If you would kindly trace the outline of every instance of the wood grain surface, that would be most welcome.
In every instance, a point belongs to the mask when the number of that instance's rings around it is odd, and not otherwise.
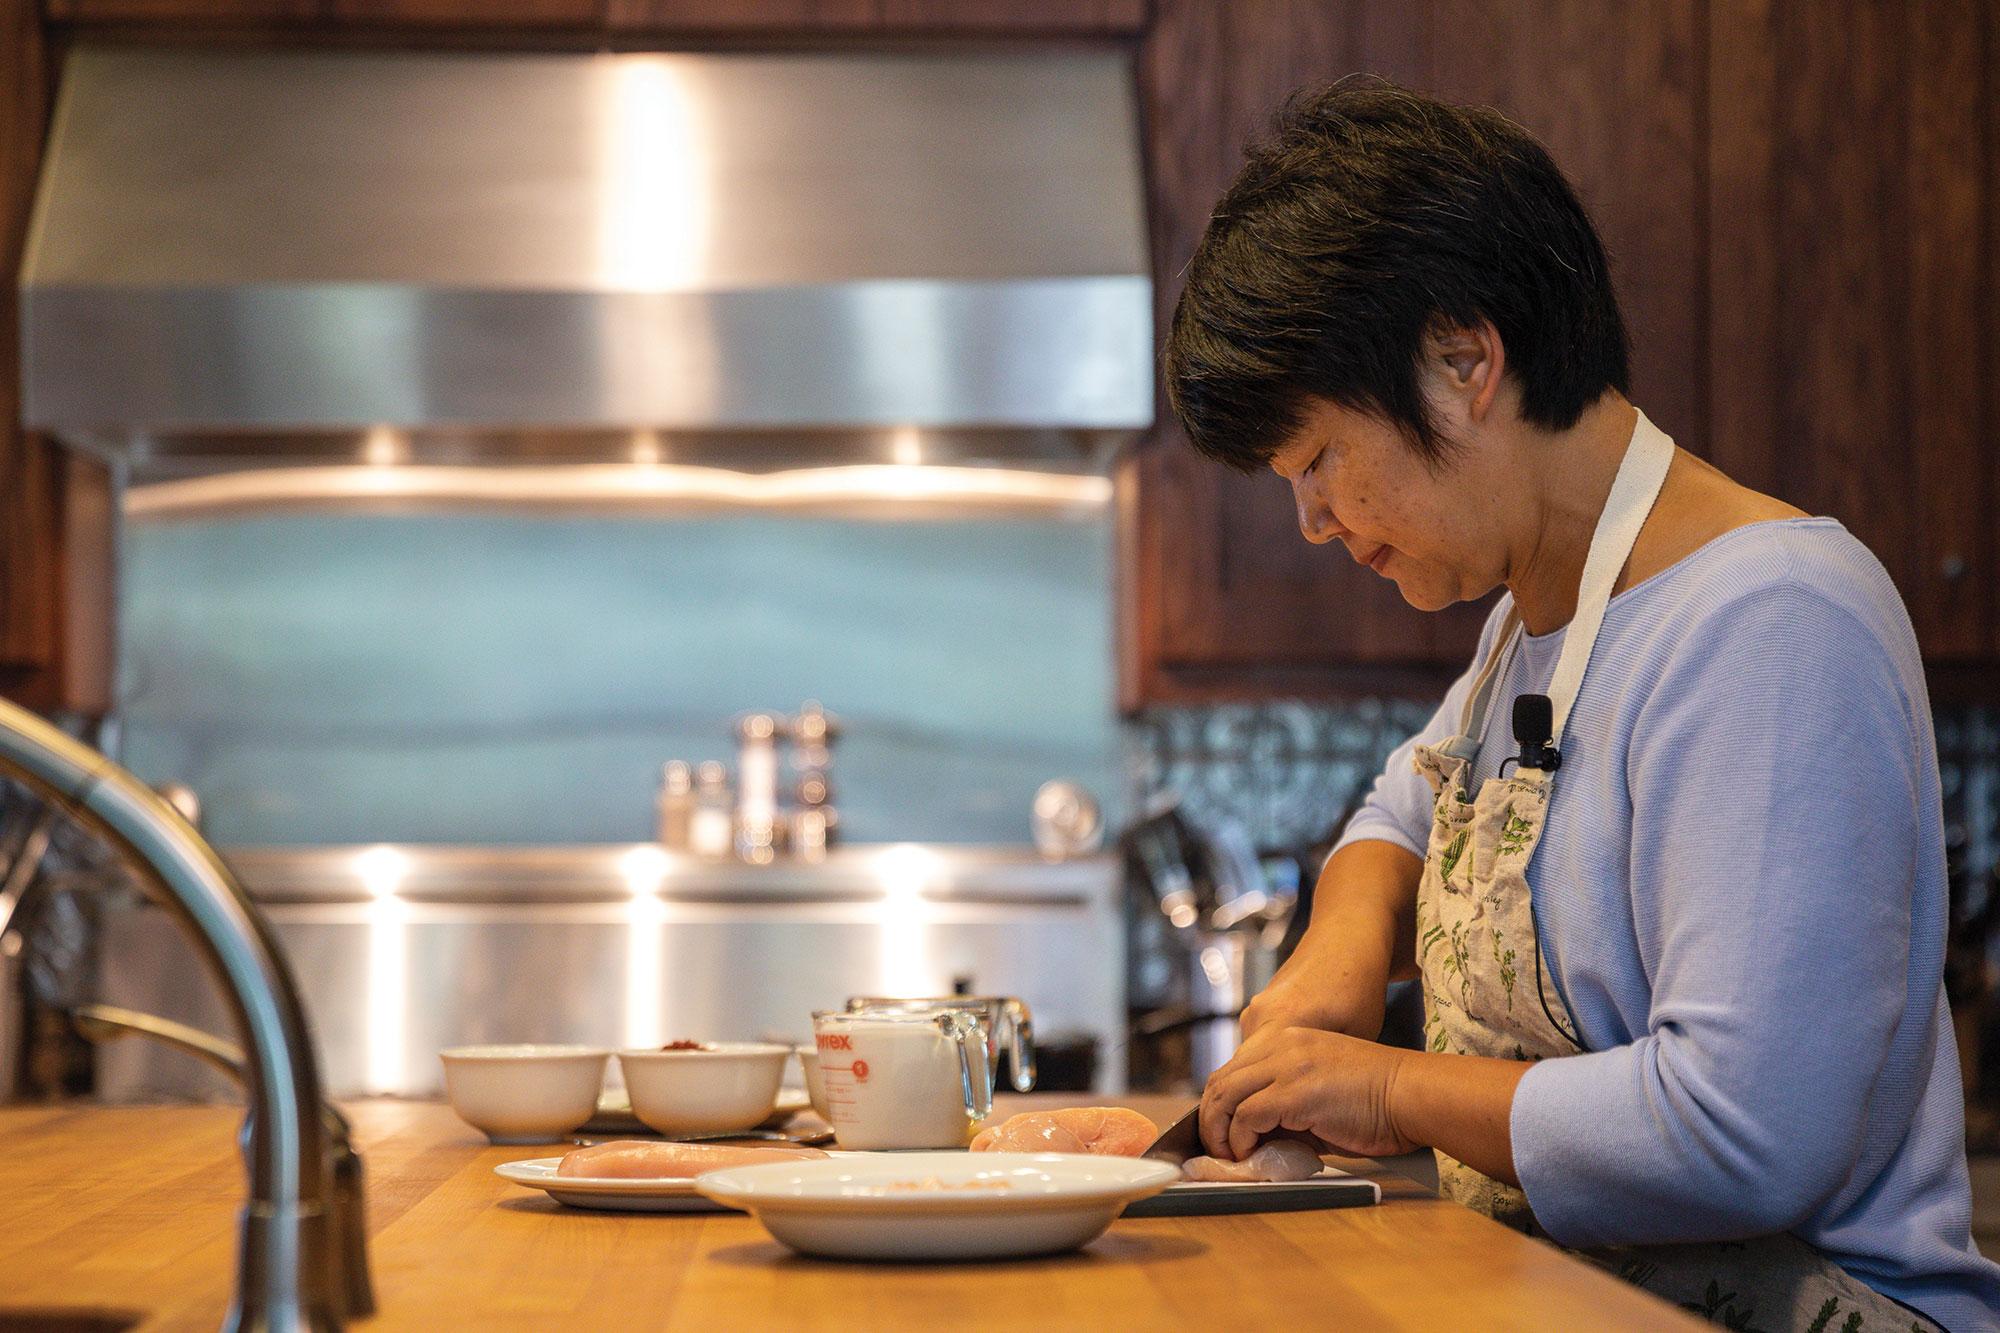
[[[1348,1164],[1384,1183],[1380,1207],[1302,1213],[1121,1221],[1080,1253],[991,1264],[863,1264],[802,1259],[781,1248],[748,1216],[593,1213],[568,1208],[493,1176],[496,1163],[553,1154],[557,1148],[493,1148],[440,1104],[373,1100],[348,1107],[366,1160],[378,1315],[353,1326],[366,1330],[885,1330],[1201,1330],[1260,1328],[1371,1330],[1695,1330],[1708,1326],[1552,1247],[1502,1228],[1373,1163]],[[214,1330],[226,1309],[243,1178],[232,1144],[239,1113],[228,1107],[117,1108],[0,1108],[0,1316],[23,1309],[123,1311],[142,1316],[145,1333]],[[1126,1102],[1164,1124],[1186,1101],[1135,1097]],[[1076,1101],[1074,1096],[1004,1097],[1001,1112]]]

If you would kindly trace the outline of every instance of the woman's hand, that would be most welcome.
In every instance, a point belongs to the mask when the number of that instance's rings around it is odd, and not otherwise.
[[[1432,1146],[1496,1180],[1518,1186],[1511,1145],[1511,1108],[1518,1084],[1532,1066],[1528,1061],[1404,1050],[1321,1029],[1267,1027],[1245,1042],[1234,1058],[1210,1079],[1201,1100],[1201,1138],[1212,1155],[1239,1161],[1266,1135],[1286,1131],[1311,1133],[1336,1151],[1355,1156],[1380,1157]]]
[[[1266,1025],[1246,1041],[1233,1059],[1210,1078],[1201,1100],[1201,1136],[1211,1155],[1237,1161],[1248,1155],[1262,1138],[1277,1131],[1308,1132],[1346,1155],[1372,1157],[1404,1153],[1421,1146],[1401,1132],[1395,1120],[1394,1090],[1401,1063],[1413,1053],[1344,1034],[1310,1027]]]

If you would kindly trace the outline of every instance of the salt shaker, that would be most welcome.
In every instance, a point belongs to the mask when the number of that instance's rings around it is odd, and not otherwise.
[[[658,842],[670,850],[688,851],[691,844],[691,823],[696,803],[692,770],[685,761],[673,760],[664,765],[657,806],[658,821],[657,832]]]
[[[778,743],[782,732],[779,718],[767,713],[751,713],[740,719],[736,727],[739,746],[737,816],[735,831],[735,853],[740,859],[755,864],[769,864],[775,857],[778,810]]]
[[[689,849],[697,855],[719,860],[730,855],[733,825],[732,799],[726,770],[720,762],[711,760],[701,763],[696,771],[694,801],[689,824]]]
[[[796,805],[790,816],[790,835],[793,854],[804,860],[821,860],[834,839],[838,819],[831,783],[832,746],[839,733],[839,722],[815,700],[807,700],[787,725],[793,744],[791,762],[797,776],[794,787]]]

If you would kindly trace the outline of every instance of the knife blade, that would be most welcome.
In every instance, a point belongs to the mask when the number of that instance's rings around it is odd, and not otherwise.
[[[1199,1124],[1200,1105],[1198,1104],[1177,1119],[1144,1150],[1140,1157],[1170,1162],[1179,1165],[1191,1158],[1205,1155],[1206,1150],[1200,1139]]]

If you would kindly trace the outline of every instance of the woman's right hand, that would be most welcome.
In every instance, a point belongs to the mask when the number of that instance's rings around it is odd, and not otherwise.
[[[1337,1032],[1372,1041],[1381,1035],[1388,983],[1414,975],[1414,904],[1423,862],[1399,845],[1369,839],[1344,846],[1327,861],[1316,888],[1312,921],[1292,956],[1267,987],[1247,1004],[1240,1022],[1244,1041],[1265,1027],[1302,1027]]]

